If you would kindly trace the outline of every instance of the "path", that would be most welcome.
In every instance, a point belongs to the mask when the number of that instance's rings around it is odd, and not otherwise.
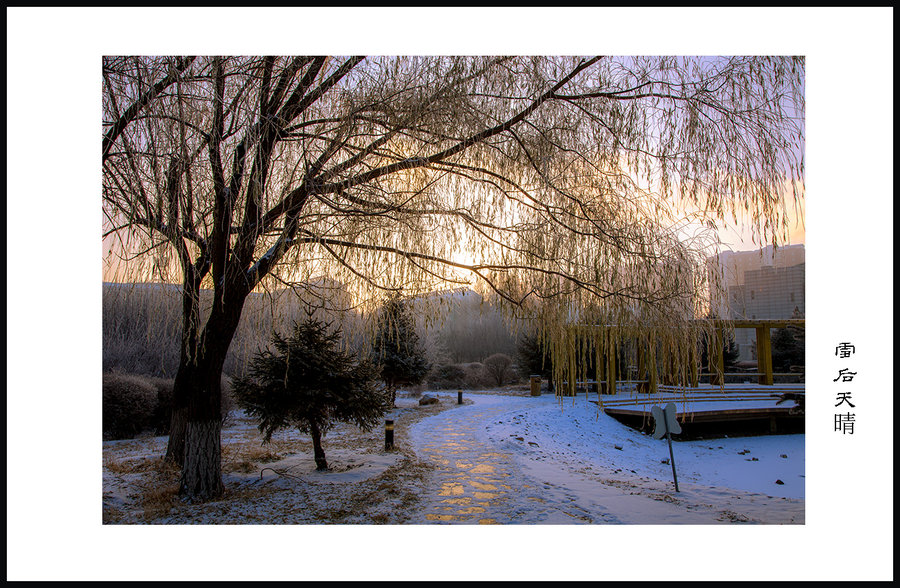
[[[451,409],[422,420],[411,427],[410,436],[417,453],[434,467],[431,483],[418,520],[409,521],[415,523],[509,524],[635,523],[707,523],[726,522],[719,512],[700,513],[661,492],[644,492],[637,484],[603,478],[603,474],[568,457],[556,459],[523,437],[514,437],[507,441],[491,440],[486,432],[488,425],[519,416],[524,411],[551,407],[547,399],[504,398],[470,395],[471,404]]]
[[[412,428],[411,434],[423,459],[435,466],[434,494],[426,499],[424,519],[429,522],[463,522],[485,524],[510,523],[514,517],[524,515],[520,510],[523,496],[528,500],[539,502],[540,498],[535,488],[525,482],[511,455],[497,450],[478,434],[483,422],[509,411],[509,405],[491,402],[487,397],[479,397],[474,405],[460,407],[423,420]]]

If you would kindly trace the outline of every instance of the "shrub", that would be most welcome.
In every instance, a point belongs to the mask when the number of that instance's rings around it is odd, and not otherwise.
[[[500,387],[515,377],[512,368],[512,360],[510,356],[502,353],[496,353],[485,359],[483,363],[483,368],[485,376],[492,384]]]
[[[485,377],[483,364],[476,362],[464,365],[465,377],[464,384],[467,389],[479,389],[490,385],[490,384]]]
[[[461,388],[465,383],[466,372],[457,364],[445,364],[437,366],[429,377],[428,381],[431,388],[438,389]]]
[[[153,416],[153,425],[155,432],[159,435],[168,435],[171,422],[171,414],[174,390],[174,379],[156,378],[146,378],[157,389],[157,401]]]
[[[154,415],[157,405],[157,389],[143,377],[114,373],[103,375],[102,419],[103,439],[121,439],[132,438],[141,432],[154,427]]]

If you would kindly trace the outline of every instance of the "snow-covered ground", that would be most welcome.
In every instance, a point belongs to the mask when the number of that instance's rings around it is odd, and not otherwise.
[[[559,400],[549,395],[534,398],[466,394],[469,404],[418,422],[411,428],[413,447],[435,467],[433,491],[414,522],[530,523],[625,523],[654,524],[677,523],[700,524],[723,522],[804,523],[804,435],[780,435],[673,442],[679,492],[675,492],[667,442],[638,432],[599,412],[596,405],[581,398]]]
[[[149,437],[104,443],[103,494],[105,523],[203,524],[351,523],[604,524],[707,524],[737,522],[784,524],[804,523],[804,435],[780,435],[673,442],[680,492],[675,492],[667,443],[638,432],[605,415],[583,397],[559,401],[551,395],[528,397],[465,391],[465,405],[456,405],[456,393],[440,393],[441,405],[421,408],[416,399],[401,396],[394,411],[396,451],[384,451],[383,431],[362,432],[350,426],[338,426],[324,438],[330,472],[315,472],[309,438],[291,429],[274,434],[271,444],[263,446],[254,422],[238,411],[223,432],[223,476],[227,491],[224,499],[203,504],[184,504],[175,495],[178,475],[159,459],[165,450],[166,437]]]

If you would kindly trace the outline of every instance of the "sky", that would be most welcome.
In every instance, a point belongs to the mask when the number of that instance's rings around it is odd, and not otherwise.
[[[758,241],[754,241],[751,231],[740,222],[734,223],[729,221],[722,223],[718,231],[723,251],[746,251],[758,249],[767,244],[760,245]],[[791,245],[806,244],[805,202],[795,203],[789,200],[787,207],[788,222],[789,222],[787,239],[784,245]]]
[[[648,561],[682,575],[686,561],[696,566],[696,546],[728,540],[743,557],[701,562],[716,577],[733,579],[735,565],[772,558],[772,545],[786,545],[797,579],[893,579],[892,486],[892,415],[893,55],[893,9],[807,8],[458,9],[352,9],[164,9],[76,8],[7,9],[7,383],[7,495],[8,579],[121,579],[159,559],[158,546],[187,547],[214,562],[215,574],[224,574],[236,559],[284,566],[286,575],[318,580],[346,567],[346,552],[356,553],[357,569],[390,570],[399,578],[427,576],[427,562],[465,544],[469,573],[506,557],[513,561],[538,544],[568,544],[565,556],[547,558],[548,570],[563,561],[576,576],[595,579],[602,572],[596,558],[644,569]],[[807,56],[806,218],[807,300],[807,523],[800,528],[678,528],[678,536],[650,551],[646,528],[513,529],[485,530],[334,528],[307,529],[179,528],[104,528],[100,523],[100,272],[99,63],[103,54],[370,52],[384,54],[597,54],[802,54]],[[860,374],[853,386],[858,424],[854,435],[839,435],[832,429],[836,372],[849,367]],[[851,359],[834,356],[838,342],[852,342],[858,351]],[[867,93],[853,101],[834,89],[861,85]],[[387,562],[374,543],[402,545]],[[289,34],[273,34],[272,22],[298,24]],[[320,558],[316,566],[297,567],[298,557]],[[46,414],[37,428],[24,414]],[[130,555],[111,547],[131,545]]]

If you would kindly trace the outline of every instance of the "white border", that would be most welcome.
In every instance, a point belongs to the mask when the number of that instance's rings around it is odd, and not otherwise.
[[[892,9],[505,8],[475,9],[373,8],[292,9],[7,8],[7,342],[7,579],[220,579],[509,579],[546,580],[585,579],[892,579]],[[807,56],[807,345],[810,401],[807,425],[807,524],[796,527],[481,527],[118,527],[101,525],[99,408],[100,360],[99,120],[100,56],[104,54],[331,53],[541,54],[802,54]],[[833,345],[845,339],[857,344],[857,432],[852,438],[831,432],[830,407],[815,396],[833,397]]]

